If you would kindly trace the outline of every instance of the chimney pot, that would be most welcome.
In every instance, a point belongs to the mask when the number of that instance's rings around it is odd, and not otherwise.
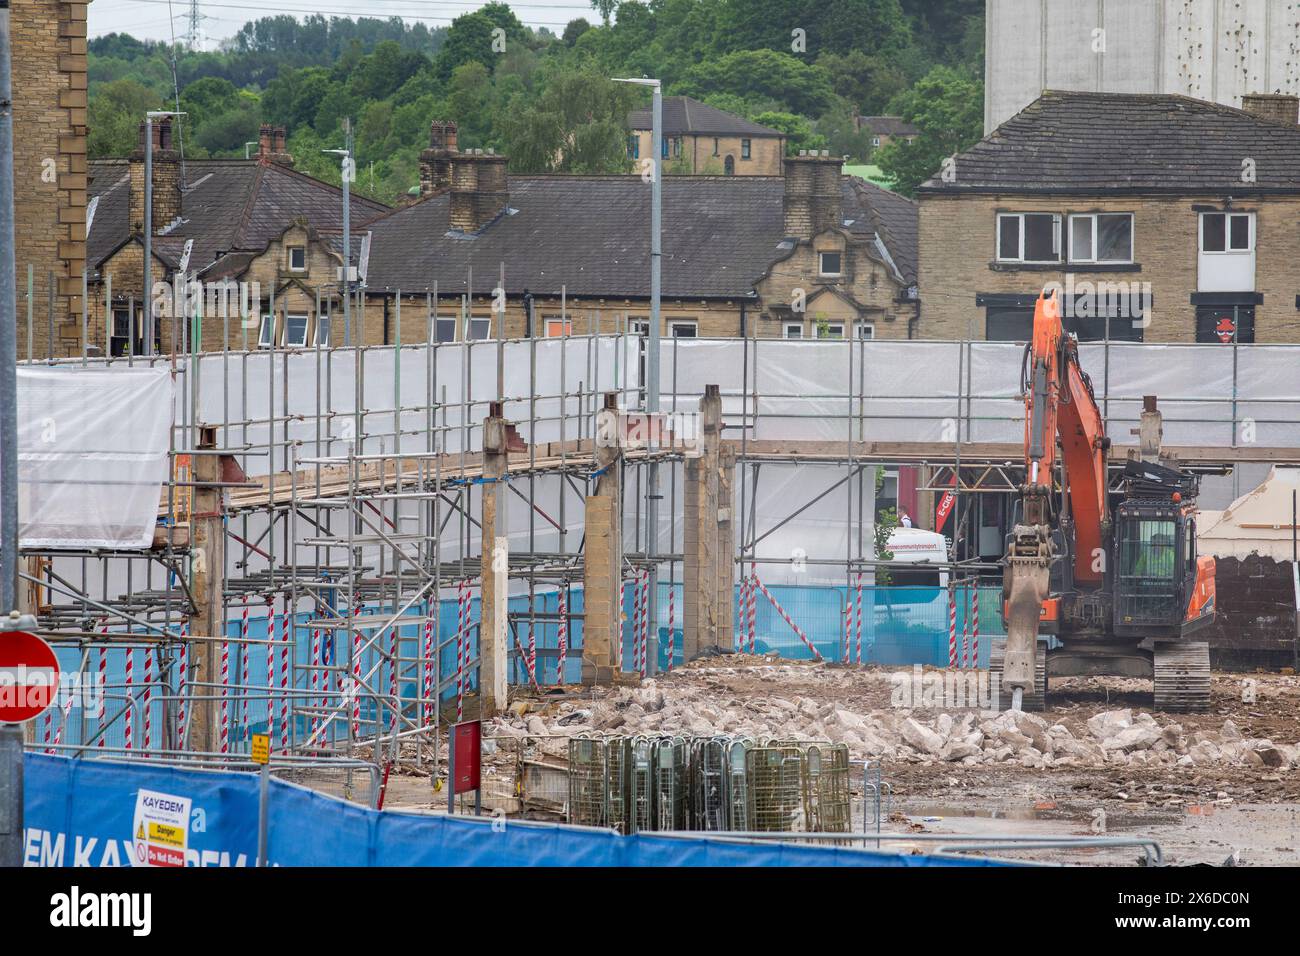
[[[509,198],[506,171],[507,157],[499,154],[484,154],[481,148],[458,156],[452,166],[449,224],[452,229],[467,233],[477,232],[492,221],[507,207]]]
[[[1289,94],[1273,94],[1254,93],[1242,95],[1242,109],[1247,112],[1262,119],[1294,127],[1300,124],[1300,96]]]

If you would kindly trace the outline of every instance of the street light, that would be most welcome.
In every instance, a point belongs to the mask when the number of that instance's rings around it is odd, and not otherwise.
[[[152,267],[151,250],[153,199],[152,168],[153,139],[152,134],[153,118],[185,116],[185,112],[173,111],[147,111],[146,116],[146,131],[144,147],[145,158],[144,209],[144,278],[143,297],[145,305],[145,318],[144,341],[142,351],[143,355],[153,355],[154,327],[152,284]]]
[[[651,300],[647,364],[646,410],[651,419],[660,411],[660,351],[662,234],[661,223],[662,199],[662,92],[660,79],[647,78],[612,78],[616,82],[650,87],[652,91],[652,139],[651,148],[653,168],[651,216],[650,296]],[[653,559],[657,555],[659,478],[657,464],[652,458],[649,463],[647,496],[647,556]],[[651,561],[649,588],[653,598],[649,603],[649,640],[647,669],[651,674],[657,669],[658,653],[657,605],[658,599],[657,565]],[[656,428],[648,429],[651,450],[655,449],[658,440]]]
[[[354,175],[354,166],[350,148],[341,149],[322,149],[323,153],[341,156],[341,169],[343,204],[343,214],[342,219],[344,263],[343,267],[344,317],[345,324],[344,335],[345,345],[351,346],[350,300],[351,286],[350,233],[350,182]],[[350,146],[350,127],[348,137]]]

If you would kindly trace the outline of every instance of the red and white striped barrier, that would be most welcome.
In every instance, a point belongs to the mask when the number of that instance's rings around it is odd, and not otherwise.
[[[219,750],[223,754],[227,754],[229,750],[230,709],[229,694],[229,642],[223,641],[221,647],[220,677],[222,686],[221,695],[220,730],[219,736],[220,742]]]
[[[153,643],[148,643],[145,649],[143,679],[142,705],[143,709],[143,749],[146,756],[152,748],[152,675],[154,664],[154,650]]]
[[[282,634],[280,680],[281,693],[280,720],[281,752],[288,753],[290,749],[290,722],[289,717],[291,674],[291,648],[294,637],[286,598],[286,611],[282,618]]]
[[[434,621],[431,613],[426,619],[424,626],[424,654],[423,707],[424,723],[429,723],[433,718],[434,678],[436,665],[434,657],[435,653],[433,638],[433,631]],[[436,595],[429,603],[432,611],[433,601],[437,599]]]
[[[856,578],[855,598],[856,604],[856,662],[859,666],[863,663],[862,650],[862,634],[863,604],[862,600],[863,590],[863,582],[862,575],[858,574]]]
[[[757,588],[761,591],[784,621],[791,628],[813,655],[815,660],[821,660],[822,656],[803,631],[793,620],[772,594],[768,590],[758,577],[754,574],[753,581]]]
[[[535,620],[530,616],[527,638],[528,642],[526,663],[531,684],[537,687],[536,660],[536,649]]]
[[[249,596],[245,593],[241,613],[241,633],[240,656],[241,660],[240,677],[240,724],[242,728],[242,739],[248,741],[250,736],[249,721],[249,690],[251,682],[250,669],[251,646],[249,642]],[[271,605],[268,598],[268,628],[272,627]]]
[[[977,581],[972,595],[972,615],[973,619],[972,626],[972,667],[979,668],[979,589]]]
[[[395,624],[390,630],[390,672],[389,691],[392,702],[389,725],[391,734],[396,731],[399,716],[400,704],[398,697],[399,689],[398,660],[400,649],[400,629]]]
[[[177,749],[184,750],[186,746],[187,718],[188,714],[187,701],[187,682],[188,660],[187,625],[182,625],[180,633],[180,642],[178,669],[178,690]]]
[[[675,585],[670,579],[669,584],[668,613],[668,637],[667,670],[672,671],[674,666],[675,644]]]
[[[640,647],[641,625],[641,577],[639,572],[634,579],[632,599],[633,618],[632,625],[632,672],[640,673]]]
[[[459,606],[457,640],[457,722],[463,721],[463,704],[465,685],[465,677],[469,656],[468,646],[469,594],[469,580],[463,580],[459,586],[458,602]]]
[[[567,653],[568,621],[565,593],[562,588],[558,593],[558,658],[556,674],[556,683],[562,685],[566,682],[564,678]]]
[[[748,610],[748,651],[751,655],[755,653],[756,629],[756,616],[757,576],[755,572],[751,571],[750,585],[747,598]]]
[[[624,636],[625,632],[625,606],[626,578],[622,578],[620,582],[619,597],[619,613],[618,618],[619,626],[617,640],[614,641],[615,647],[615,671],[621,670],[622,666]]]
[[[363,637],[360,628],[354,628],[353,639],[351,677],[351,690],[353,695],[351,720],[352,734],[354,740],[358,739],[360,735],[361,701],[361,677],[363,646]],[[355,614],[359,615],[362,607],[358,606]]]
[[[47,752],[52,754],[57,752],[57,748],[60,744],[63,731],[67,724],[73,704],[81,692],[75,693],[69,690],[66,694],[65,700],[61,709],[61,721],[53,736],[51,749]],[[100,629],[102,633],[107,634],[107,624],[105,618]],[[49,725],[47,721],[46,728],[46,743],[51,744],[49,733]],[[46,714],[48,718],[53,707],[47,709]]]
[[[317,701],[317,693],[321,684],[321,675],[320,668],[322,663],[321,658],[322,649],[321,642],[321,632],[319,628],[314,628],[312,634],[310,682],[311,696],[310,700],[314,706]],[[320,715],[313,715],[311,723],[311,733],[313,738],[320,727]]]
[[[852,611],[851,599],[847,599],[842,609],[841,660],[846,663],[850,663],[851,643]]]
[[[266,683],[266,695],[267,717],[266,733],[268,737],[274,736],[275,730],[274,688],[275,684],[275,660],[276,616],[271,598],[268,596],[267,603]]]
[[[98,747],[103,749],[106,745],[107,730],[106,725],[107,668],[107,648],[101,647],[99,653],[98,673],[99,677],[99,705],[97,710],[98,732]]]
[[[956,612],[955,589],[950,587],[948,592],[949,600],[949,668],[958,668],[958,656],[956,630]]]
[[[650,620],[649,605],[651,586],[651,580],[649,571],[645,569],[642,573],[643,585],[641,599],[641,610],[640,663],[639,672],[642,677],[646,677],[648,670],[648,641]]]

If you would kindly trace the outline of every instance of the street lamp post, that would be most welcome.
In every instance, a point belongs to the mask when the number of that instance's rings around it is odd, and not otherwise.
[[[343,205],[342,216],[343,242],[343,268],[344,330],[344,345],[352,346],[350,303],[351,289],[350,229],[350,183],[354,175],[354,166],[350,146],[350,129],[348,147],[341,149],[326,149],[321,152],[341,156],[341,170]]]
[[[651,148],[653,168],[651,205],[650,291],[651,301],[647,360],[646,407],[647,415],[654,419],[660,411],[660,326],[661,322],[662,198],[662,91],[660,79],[648,78],[614,78],[615,82],[646,86],[652,88],[652,137]],[[648,621],[647,672],[656,673],[658,658],[658,569],[655,560],[658,548],[658,522],[659,478],[657,462],[652,458],[648,464],[647,487],[647,557],[651,559],[649,587],[651,598],[648,602]],[[658,443],[657,428],[651,427],[648,431],[650,438],[649,451],[655,451]]]
[[[153,122],[155,118],[184,116],[184,112],[168,111],[147,111],[146,116],[146,125],[144,149],[145,170],[144,175],[144,221],[143,225],[144,257],[144,282],[142,298],[144,305],[145,318],[144,339],[142,353],[146,355],[153,355],[154,327],[152,284],[152,235],[153,191],[152,172],[153,138],[152,134]]]

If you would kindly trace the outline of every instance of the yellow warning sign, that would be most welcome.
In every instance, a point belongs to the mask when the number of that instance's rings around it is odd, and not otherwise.
[[[270,750],[270,739],[269,735],[261,734],[253,734],[251,740],[251,759],[254,763],[261,764],[265,764],[269,763]]]
[[[185,841],[185,833],[178,827],[153,821],[149,821],[148,838],[150,842],[179,847],[184,847]]]
[[[144,840],[145,838],[144,829],[142,823],[138,828],[136,836],[136,840]]]

